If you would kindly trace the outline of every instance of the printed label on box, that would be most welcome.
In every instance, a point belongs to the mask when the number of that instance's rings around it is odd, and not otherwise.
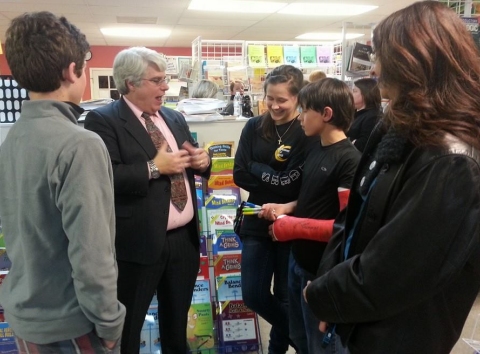
[[[217,300],[219,301],[242,300],[241,276],[237,275],[229,275],[225,276],[216,276]]]
[[[232,253],[226,254],[214,255],[214,261],[213,259],[215,275],[217,276],[224,275],[240,274],[241,270],[241,253]]]
[[[195,285],[192,297],[192,304],[201,303],[209,303],[211,302],[210,285],[209,280],[197,280],[195,284]]]
[[[217,229],[215,234],[213,234],[212,245],[212,250],[214,255],[218,254],[233,253],[237,253],[241,252],[242,248],[242,244],[240,238],[234,232],[229,230]]]

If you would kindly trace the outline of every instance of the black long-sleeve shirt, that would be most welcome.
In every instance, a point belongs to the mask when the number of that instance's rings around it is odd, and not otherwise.
[[[373,130],[376,124],[382,115],[382,111],[375,109],[363,109],[356,112],[354,120],[347,134],[347,135],[359,151],[363,152],[369,137]]]
[[[247,122],[242,132],[236,154],[233,174],[235,183],[240,187],[249,192],[249,202],[259,205],[266,203],[286,203],[297,199],[301,184],[302,167],[305,157],[304,153],[308,144],[318,140],[306,137],[298,120],[277,126],[278,133],[282,138],[282,145],[279,145],[277,139],[268,140],[262,136],[260,124],[264,116],[256,116]],[[255,216],[245,216],[242,226],[242,234],[268,237],[268,226],[270,222]]]

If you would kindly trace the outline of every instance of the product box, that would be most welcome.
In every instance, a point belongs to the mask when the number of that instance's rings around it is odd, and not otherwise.
[[[199,231],[200,235],[208,236],[209,228],[207,220],[206,212],[206,208],[204,207],[198,209],[199,225]]]
[[[5,279],[7,275],[10,272],[7,270],[0,270],[0,287],[1,285]]]
[[[19,353],[18,349],[16,345],[15,338],[13,332],[11,328],[7,322],[0,322],[0,353],[5,354],[17,354]]]
[[[217,303],[217,317],[219,333],[219,339],[221,346],[225,348],[225,353],[253,351],[258,350],[259,345],[259,341],[257,317],[253,311],[246,307],[243,301],[229,301],[221,302],[221,301]]]
[[[211,159],[211,176],[218,175],[233,175],[234,161],[234,157],[215,157]]]
[[[213,349],[215,345],[214,326],[211,302],[191,304],[188,314],[187,331],[187,341],[188,347],[191,353],[214,354],[217,352]]]
[[[208,181],[207,188],[207,195],[214,195],[216,194],[221,195],[233,195],[237,196],[237,201],[241,201],[241,195],[239,187],[235,185],[232,175],[216,175],[211,177]]]
[[[227,275],[240,275],[241,271],[241,253],[231,253],[229,254],[220,254],[214,255],[213,260],[214,268],[214,272],[216,276]]]
[[[195,175],[194,178],[195,188],[196,192],[197,208],[200,208],[204,206],[205,187],[203,182],[203,178],[200,176]]]
[[[237,235],[231,230],[217,229],[213,235],[212,242],[212,247],[213,255],[223,254],[230,253],[240,253],[242,249],[242,244],[240,239],[238,235]]]
[[[197,276],[197,278],[198,280],[209,279],[209,270],[208,257],[206,256],[201,256],[200,259],[200,263],[199,270]]]
[[[206,209],[207,217],[208,231],[210,235],[215,234],[217,230],[228,230],[233,232],[233,222],[235,218],[236,214],[236,208],[224,208],[220,209]]]
[[[221,301],[242,300],[241,277],[240,275],[227,275],[223,276],[218,276],[215,278],[216,284],[217,296],[217,300]]]
[[[205,203],[205,207],[208,209],[218,209],[228,207],[232,207],[236,208],[239,204],[239,200],[238,195],[232,194],[233,195],[225,194],[211,194],[206,198]]]
[[[222,141],[218,142],[210,142],[205,145],[205,149],[211,158],[220,157],[234,157],[234,141]]]
[[[207,240],[206,233],[201,233],[200,240],[200,248],[199,246],[200,256],[203,257],[207,257]]]
[[[210,303],[211,301],[210,284],[209,280],[196,280],[191,302],[192,304],[203,303]]]
[[[140,345],[140,349],[139,354],[161,354],[161,347],[159,335],[158,312],[158,306],[152,306],[152,304],[149,308],[145,318],[144,324],[141,331]]]
[[[9,259],[5,248],[4,247],[0,247],[0,270],[8,270],[10,269],[12,264],[11,263],[10,259]]]

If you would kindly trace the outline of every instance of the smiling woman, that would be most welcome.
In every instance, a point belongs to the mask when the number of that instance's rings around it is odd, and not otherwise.
[[[267,75],[264,88],[268,110],[264,115],[249,119],[242,131],[234,162],[234,180],[237,185],[249,192],[248,202],[259,205],[271,202],[285,203],[295,200],[298,196],[301,180],[301,167],[308,142],[297,118],[297,96],[303,85],[303,74],[299,69],[289,65],[281,65],[273,70]],[[289,320],[287,311],[288,295],[287,273],[290,250],[290,243],[273,242],[268,233],[269,221],[245,214],[240,233],[243,242],[242,259],[242,294],[246,305],[256,312],[272,325],[268,352],[277,353],[285,353],[292,342],[289,338]],[[273,295],[271,291],[272,278],[273,278]]]

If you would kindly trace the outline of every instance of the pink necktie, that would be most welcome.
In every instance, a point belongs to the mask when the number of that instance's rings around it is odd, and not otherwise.
[[[187,193],[185,185],[185,181],[182,173],[178,173],[176,174],[170,175],[171,183],[171,201],[179,210],[183,211],[187,202]],[[150,117],[149,113],[143,112],[142,116],[145,120],[147,132],[148,132],[157,150],[159,150],[164,142],[168,144],[164,136],[158,127],[154,123]],[[168,146],[167,151],[172,152],[170,146]]]

